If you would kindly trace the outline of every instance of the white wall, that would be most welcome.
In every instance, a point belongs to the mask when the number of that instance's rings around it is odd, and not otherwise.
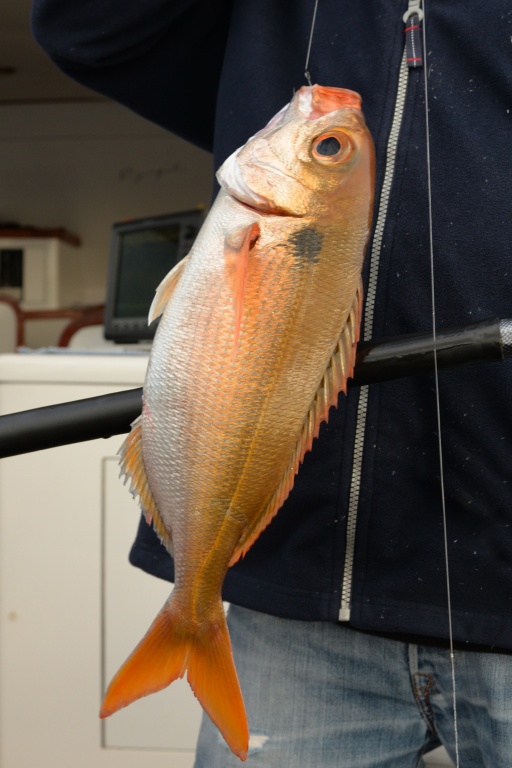
[[[209,154],[192,146],[117,105],[106,101],[70,103],[9,105],[0,106],[0,222],[13,221],[28,225],[44,227],[65,227],[83,240],[76,268],[81,269],[84,288],[84,302],[103,302],[111,223],[121,220],[190,209],[200,204],[210,206],[212,184],[212,162]]]

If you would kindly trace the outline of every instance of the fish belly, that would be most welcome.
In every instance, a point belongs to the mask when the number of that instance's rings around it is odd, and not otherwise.
[[[339,237],[321,237],[326,246],[312,258],[297,251],[297,234],[314,227],[314,223],[255,214],[225,195],[205,228],[161,321],[153,347],[144,393],[142,432],[144,461],[152,493],[164,524],[172,533],[177,572],[177,587],[189,571],[218,589],[240,540],[247,539],[268,512],[284,476],[290,473],[303,426],[357,291],[360,266],[350,256],[355,244],[345,245],[349,257],[340,256]],[[226,242],[232,231],[257,224],[261,234],[249,254],[239,338],[235,338],[232,268],[226,258]]]

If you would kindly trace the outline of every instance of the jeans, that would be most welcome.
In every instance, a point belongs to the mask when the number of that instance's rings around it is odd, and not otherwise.
[[[448,651],[359,633],[340,624],[312,623],[276,618],[232,605],[228,617],[235,659],[245,700],[251,734],[246,768],[414,768],[423,764],[420,756],[443,743],[455,763],[451,664]],[[471,651],[455,651],[460,767],[465,768],[509,768],[512,764],[512,656]],[[210,720],[204,715],[198,742],[195,768],[239,768],[242,764],[231,752]]]

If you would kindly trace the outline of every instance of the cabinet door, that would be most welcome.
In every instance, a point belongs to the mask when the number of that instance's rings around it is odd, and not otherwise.
[[[103,540],[103,667],[107,684],[144,634],[169,595],[172,585],[143,573],[128,564],[128,553],[133,541],[139,517],[138,507],[119,478],[119,467],[117,458],[106,458],[103,463],[104,513]],[[161,749],[174,749],[193,754],[197,737],[201,710],[186,681],[178,680],[165,690],[138,701],[104,721],[104,744],[106,748]]]
[[[138,507],[118,476],[117,450],[123,438],[116,437],[0,460],[0,768],[141,768],[191,768],[201,709],[185,683],[180,681],[161,693],[138,702],[102,723],[98,716],[104,686],[146,630],[171,589],[169,585],[131,567],[126,559],[139,521]],[[75,390],[73,386],[54,385],[51,392],[38,392],[37,402],[32,396],[34,385],[2,385],[1,404],[4,413],[48,403],[101,394],[106,387]]]

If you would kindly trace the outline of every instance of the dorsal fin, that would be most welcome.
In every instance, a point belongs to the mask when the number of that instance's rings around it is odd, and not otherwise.
[[[314,438],[318,436],[321,422],[328,420],[329,407],[337,405],[339,392],[346,393],[347,379],[353,375],[362,311],[362,282],[360,282],[347,320],[304,422],[301,435],[296,445],[288,470],[279,484],[266,510],[253,527],[245,531],[231,560],[230,567],[245,555],[255,541],[277,513],[288,496],[293,486],[295,477],[306,452],[311,450]]]
[[[152,322],[162,314],[178,283],[186,263],[187,256],[177,263],[173,269],[167,274],[158,287],[149,311],[148,324]]]
[[[141,422],[141,415],[133,422],[131,431],[124,441],[119,451],[121,470],[121,474],[130,480],[130,491],[134,497],[138,496],[143,513],[148,524],[153,524],[155,530],[168,550],[172,555],[172,536],[170,532],[164,525],[149,486],[143,460],[142,449]]]

